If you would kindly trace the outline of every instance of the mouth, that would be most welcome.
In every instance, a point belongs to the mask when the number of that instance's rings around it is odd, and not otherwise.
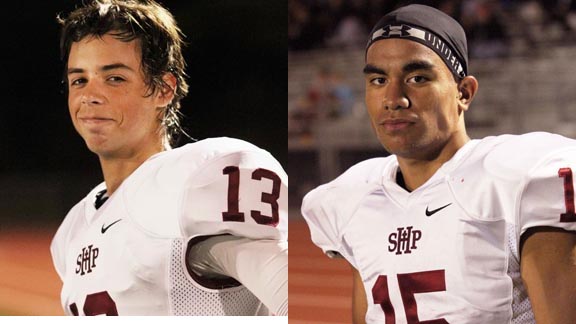
[[[91,132],[99,132],[107,128],[113,124],[114,120],[110,118],[100,117],[79,117],[78,120],[79,124],[87,130]]]
[[[391,132],[395,132],[404,130],[415,124],[415,122],[410,120],[404,119],[387,119],[380,123],[380,127],[381,125],[386,131]]]
[[[92,124],[96,125],[114,121],[113,120],[113,119],[101,117],[81,117],[77,119],[86,124]]]

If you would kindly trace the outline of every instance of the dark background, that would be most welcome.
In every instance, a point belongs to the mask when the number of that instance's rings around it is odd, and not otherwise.
[[[59,59],[59,28],[55,16],[60,12],[66,14],[81,1],[38,1],[15,2],[3,9],[1,50],[2,94],[0,129],[0,227],[22,223],[28,225],[60,222],[68,210],[102,179],[97,157],[87,150],[82,139],[76,134],[68,115],[66,100],[60,85],[63,64]],[[282,1],[254,0],[174,1],[159,1],[172,12],[185,35],[188,45],[185,49],[190,88],[189,96],[182,101],[183,124],[188,133],[196,139],[220,136],[236,137],[253,143],[269,151],[286,167],[286,142],[287,127],[285,113],[287,98],[286,19],[286,3]]]

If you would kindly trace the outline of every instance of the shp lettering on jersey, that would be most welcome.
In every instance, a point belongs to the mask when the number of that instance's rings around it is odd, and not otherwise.
[[[78,255],[76,264],[77,264],[75,271],[76,274],[84,275],[87,273],[91,273],[92,269],[96,267],[95,261],[99,254],[99,250],[97,247],[93,247],[93,244],[83,248],[80,254]]]
[[[391,233],[388,238],[390,244],[388,248],[388,252],[393,252],[398,255],[401,254],[410,254],[413,249],[417,249],[416,242],[420,240],[422,236],[422,232],[419,230],[413,230],[413,226],[409,226],[405,228],[403,227],[397,228],[397,232]]]

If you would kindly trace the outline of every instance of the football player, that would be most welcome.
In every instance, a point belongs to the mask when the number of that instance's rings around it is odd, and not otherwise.
[[[373,129],[384,148],[394,155],[372,159],[357,164],[333,181],[315,189],[304,198],[302,210],[310,228],[313,241],[328,255],[343,257],[352,265],[354,274],[353,309],[354,323],[546,323],[565,324],[576,323],[576,267],[575,263],[576,225],[573,172],[576,168],[576,141],[548,133],[532,133],[518,136],[506,135],[471,141],[466,132],[464,117],[478,89],[478,81],[469,74],[465,32],[456,21],[439,10],[424,5],[410,5],[398,9],[384,16],[372,30],[366,50],[365,67],[365,98]]]
[[[61,46],[70,115],[74,126],[90,150],[98,155],[105,181],[98,185],[68,213],[53,239],[51,250],[55,267],[63,283],[61,297],[65,313],[74,315],[287,315],[287,176],[279,163],[268,152],[244,141],[228,138],[207,139],[170,150],[170,141],[178,127],[178,103],[187,93],[182,52],[182,36],[170,12],[152,0],[93,0],[61,19]]]

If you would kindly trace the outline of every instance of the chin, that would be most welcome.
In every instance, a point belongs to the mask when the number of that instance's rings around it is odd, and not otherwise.
[[[386,150],[388,152],[399,157],[407,159],[419,159],[423,158],[424,150],[415,143],[395,143],[392,145],[381,143]]]
[[[86,145],[89,150],[94,153],[100,156],[101,155],[106,155],[110,150],[110,149],[107,144],[108,144],[107,141],[103,140],[85,140]]]
[[[388,137],[386,138],[381,138],[380,141],[381,145],[391,154],[400,155],[402,156],[403,154],[413,150],[415,145],[406,140],[406,138],[400,138],[396,137],[392,139]]]

